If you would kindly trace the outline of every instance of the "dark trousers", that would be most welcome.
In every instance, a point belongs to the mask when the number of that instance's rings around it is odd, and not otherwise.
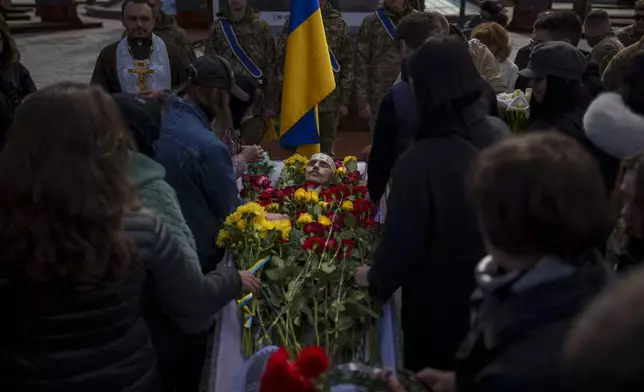
[[[163,387],[163,392],[198,392],[201,379],[202,371],[206,354],[208,333],[196,335],[183,335],[180,341],[180,347],[176,346],[180,351],[179,355],[172,360],[159,365]]]

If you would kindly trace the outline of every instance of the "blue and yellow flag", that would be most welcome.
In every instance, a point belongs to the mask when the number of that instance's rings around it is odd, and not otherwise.
[[[318,0],[291,0],[289,23],[289,32],[286,45],[286,52],[280,124],[280,145],[287,149],[294,150],[307,157],[319,151],[319,140],[317,105],[335,89],[335,80],[328,47],[326,40],[322,16]]]

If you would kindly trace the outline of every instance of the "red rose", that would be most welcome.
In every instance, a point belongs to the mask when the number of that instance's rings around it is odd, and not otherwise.
[[[375,217],[377,210],[377,209],[374,203],[368,200],[362,199],[358,199],[354,201],[354,209],[355,211],[359,211],[367,216],[367,218],[371,218]]]
[[[376,225],[377,222],[375,220],[371,219],[365,219],[363,223],[363,224],[365,228],[370,228]]]
[[[273,188],[269,187],[263,190],[260,196],[261,201],[262,200],[271,200],[273,196],[274,191],[276,191]]]
[[[350,184],[358,184],[361,178],[361,175],[359,171],[353,171],[348,173],[347,179]]]
[[[326,244],[327,249],[330,251],[334,251],[337,249],[338,245],[337,241],[333,238],[329,238]]]
[[[310,182],[305,182],[302,186],[305,190],[309,191],[317,188],[320,185]]]
[[[243,199],[244,198],[249,196],[249,190],[246,188],[245,188],[240,191],[240,195]]]
[[[326,244],[326,240],[324,238],[318,237],[312,237],[307,239],[306,239],[302,245],[302,248],[308,250],[312,250],[318,252],[322,252],[324,249]]]
[[[354,195],[359,198],[362,198],[366,196],[368,191],[368,188],[364,185],[357,185],[352,188],[353,195]]]
[[[311,346],[304,348],[295,361],[295,366],[300,373],[307,379],[316,379],[322,375],[328,368],[328,359],[323,349],[318,346]]]
[[[283,191],[279,189],[275,189],[273,192],[272,197],[273,200],[280,200],[284,198],[285,196],[284,192]]]
[[[337,160],[335,161],[336,169],[344,166],[342,161],[341,160]]]
[[[351,239],[345,239],[341,241],[341,259],[347,259],[351,257],[352,255],[352,251],[355,245],[354,241]]]
[[[325,227],[321,224],[317,222],[312,222],[304,225],[304,229],[305,233],[309,234],[320,235],[324,235],[325,229]]]
[[[260,206],[265,207],[266,207],[271,204],[271,201],[269,200],[260,200],[257,202]]]

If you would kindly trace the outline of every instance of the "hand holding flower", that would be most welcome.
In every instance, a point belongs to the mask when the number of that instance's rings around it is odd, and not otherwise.
[[[371,267],[366,265],[362,265],[362,266],[357,267],[355,271],[354,272],[354,276],[356,283],[359,287],[365,288],[369,287],[369,285],[368,274]]]
[[[245,294],[251,293],[255,296],[259,295],[260,290],[261,282],[256,278],[248,271],[238,271],[239,275],[241,279],[242,285],[242,293]]]

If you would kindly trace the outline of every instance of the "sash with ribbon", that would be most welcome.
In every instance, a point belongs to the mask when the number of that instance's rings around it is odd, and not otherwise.
[[[395,38],[396,32],[396,27],[389,16],[387,16],[384,9],[382,8],[381,8],[376,10],[376,12],[377,16],[383,27],[386,31],[392,40],[396,39]]]
[[[223,19],[219,19],[220,24],[226,40],[234,55],[245,68],[250,75],[261,82],[263,78],[263,72],[251,59],[241,47],[238,41],[234,31],[229,21]]]
[[[329,47],[329,52],[332,68],[335,73],[339,73],[341,69],[341,67],[334,55],[331,49]]]

